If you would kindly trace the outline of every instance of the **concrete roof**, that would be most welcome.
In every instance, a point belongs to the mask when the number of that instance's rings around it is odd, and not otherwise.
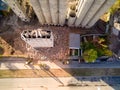
[[[38,29],[36,30],[26,30],[21,33],[21,37],[24,41],[30,45],[35,48],[44,47],[53,47],[54,45],[53,35],[52,32],[48,33],[48,31],[43,30],[39,29],[41,30]],[[50,35],[49,39],[48,37],[47,39],[47,34],[49,36]],[[34,35],[34,39],[33,37]]]
[[[69,48],[80,48],[80,34],[70,33],[69,36]]]

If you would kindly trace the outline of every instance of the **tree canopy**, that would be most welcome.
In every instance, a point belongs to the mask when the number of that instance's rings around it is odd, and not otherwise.
[[[112,13],[116,12],[120,7],[120,0],[116,0],[115,4],[112,4],[114,5],[110,8],[109,12]]]

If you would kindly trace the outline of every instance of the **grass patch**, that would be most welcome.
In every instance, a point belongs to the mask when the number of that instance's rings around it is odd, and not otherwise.
[[[46,77],[51,77],[60,76],[58,77],[65,76],[71,76],[71,75],[63,70],[57,69],[49,70],[49,71],[34,69],[36,70],[26,69],[28,70],[24,69],[23,69],[21,70],[0,70],[0,78],[27,78],[25,77],[29,78],[33,78]],[[61,73],[62,71],[62,75]]]

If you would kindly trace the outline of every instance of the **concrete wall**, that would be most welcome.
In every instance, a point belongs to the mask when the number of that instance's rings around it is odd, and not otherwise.
[[[77,17],[75,24],[75,26],[79,26],[81,23],[86,14],[91,6],[94,0],[84,0],[84,1],[80,3],[83,3],[79,5],[82,5],[78,7],[78,10],[76,15]]]
[[[78,0],[78,5],[76,7],[79,12],[80,8],[82,5],[84,1],[85,0]]]
[[[67,12],[68,12],[67,15],[68,23],[67,21],[68,26],[74,26],[74,23],[76,19],[76,6],[78,2],[76,1],[71,1],[70,3],[69,1],[69,6]]]
[[[46,23],[45,18],[42,11],[40,4],[38,0],[30,0],[30,2],[37,17],[40,23],[41,25],[42,23],[42,25]]]
[[[105,1],[106,0],[94,0],[92,7],[91,7],[87,13],[87,14],[84,18],[81,24],[83,28],[84,27],[88,24],[87,23],[92,19],[90,18],[94,18],[93,17],[97,11]]]
[[[89,23],[88,22],[88,26],[85,28],[89,28],[93,26],[97,21],[98,19],[99,21],[100,16],[101,16],[113,5],[116,0],[106,0],[105,2],[96,13]]]
[[[67,7],[68,5],[67,0],[59,0],[59,24],[63,26],[65,24],[65,20],[67,15]]]
[[[10,7],[17,16],[23,21],[29,21],[29,18],[25,12],[25,9],[21,6],[20,5],[18,1],[16,0],[5,0],[5,1]]]
[[[111,5],[117,0],[75,0],[77,1],[73,0],[30,0],[31,6],[32,6],[35,13],[41,25],[47,24],[58,25],[58,24],[62,26],[66,23],[66,19],[68,19],[68,26],[72,26],[81,27],[89,28],[93,26],[97,21],[100,17],[100,16],[106,12],[109,7],[110,9]],[[19,0],[5,0],[15,13],[18,16],[24,21],[29,21],[29,18],[27,14],[26,13],[25,8],[21,7],[18,1]],[[69,4],[71,2],[72,5],[74,1],[75,2],[78,2],[78,5],[76,5],[75,13],[75,17],[70,17],[70,12],[71,12]]]
[[[74,26],[74,23],[76,19],[76,17],[69,17],[68,20],[68,26]]]
[[[76,15],[75,17],[71,17],[70,14],[72,10],[69,8],[68,11],[67,15],[68,23],[67,21],[68,26],[74,26],[74,23],[76,19]]]
[[[42,10],[45,17],[46,22],[47,24],[51,24],[52,22],[51,12],[50,11],[49,0],[39,0],[40,5]]]
[[[59,21],[59,15],[58,17],[59,13],[59,9],[57,8],[59,8],[58,4],[58,0],[49,0],[50,10],[52,19],[52,23],[55,25],[57,25]]]

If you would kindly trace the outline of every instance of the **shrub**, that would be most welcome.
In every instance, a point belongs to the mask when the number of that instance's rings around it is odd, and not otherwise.
[[[106,39],[107,39],[107,36],[103,36],[105,37],[99,37],[98,40],[94,41],[90,41],[84,42],[82,43],[81,47],[83,51],[83,59],[87,62],[94,62],[98,57],[105,56],[112,56],[112,51],[110,50],[109,49],[107,45],[108,45],[108,43]]]
[[[97,51],[95,49],[91,49],[89,50],[85,50],[83,54],[83,57],[86,62],[93,62],[97,59],[98,55],[97,57]]]
[[[107,56],[112,56],[113,55],[112,51],[108,49],[104,49],[104,55]]]

